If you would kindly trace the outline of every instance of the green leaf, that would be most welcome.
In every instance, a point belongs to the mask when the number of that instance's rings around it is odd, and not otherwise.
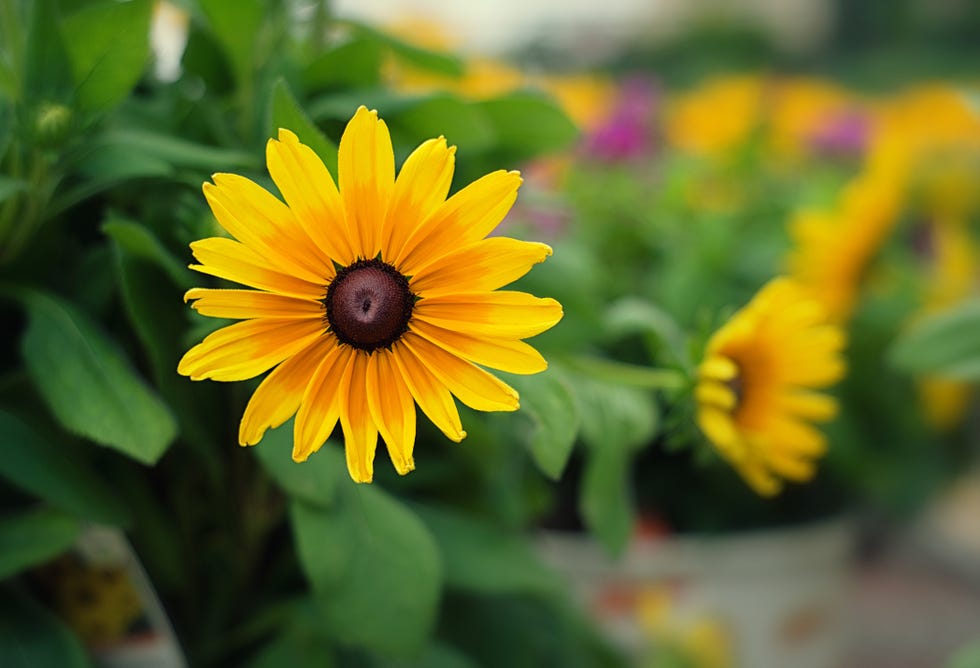
[[[665,311],[646,299],[630,296],[615,301],[607,310],[604,318],[605,332],[609,337],[614,339],[635,334],[651,334],[668,346],[677,354],[682,350],[684,339],[683,331],[671,314]]]
[[[122,148],[148,159],[158,159],[174,166],[206,170],[210,172],[218,168],[225,170],[234,168],[243,169],[253,169],[259,165],[258,157],[250,153],[202,144],[170,135],[138,128],[108,130],[99,139],[99,145]]]
[[[81,529],[80,520],[50,509],[36,509],[14,515],[8,515],[0,519],[0,579],[5,579],[26,569],[45,562],[63,553],[73,544]],[[4,636],[0,630],[0,637]],[[0,650],[0,657],[4,655]]]
[[[0,410],[0,476],[20,488],[48,501],[69,513],[99,522],[118,525],[128,523],[128,510],[116,498],[108,486],[70,444],[56,444],[44,438],[16,416]]]
[[[374,86],[380,84],[380,71],[382,60],[382,48],[377,40],[363,37],[354,39],[326,51],[310,63],[304,72],[303,80],[308,89],[314,90],[332,87],[355,87],[360,88]]]
[[[464,148],[468,156],[494,147],[496,136],[495,129],[489,118],[473,103],[465,102],[450,94],[439,93],[416,100],[402,109],[391,113],[386,112],[386,119],[392,127],[393,140],[401,139],[406,145],[413,146],[419,144],[421,140],[433,137],[445,136],[450,145],[456,144]]]
[[[975,381],[980,380],[980,299],[974,299],[920,320],[898,337],[889,352],[889,360],[901,370],[915,374],[933,374],[956,380]]]
[[[278,136],[278,128],[285,128],[295,133],[301,142],[309,146],[319,156],[336,180],[337,174],[338,147],[324,135],[322,131],[315,125],[305,111],[300,107],[285,81],[281,79],[276,82],[273,90],[271,112],[271,136]]]
[[[433,72],[454,76],[462,76],[464,69],[462,61],[452,54],[441,53],[422,48],[380,31],[366,24],[349,20],[337,21],[353,30],[354,34],[371,39],[391,49],[396,56],[408,63]]]
[[[498,149],[515,161],[569,148],[578,138],[578,129],[553,100],[543,94],[527,91],[518,91],[476,104],[487,116],[493,125],[498,142]]]
[[[65,44],[66,40],[62,30],[62,23],[55,0],[37,0],[32,3],[25,3],[29,6],[28,32],[25,47],[24,65],[25,71],[23,82],[25,98],[38,102],[67,102],[73,88],[70,64]]]
[[[329,440],[305,462],[297,463],[292,458],[293,421],[289,420],[286,424],[266,432],[261,442],[252,447],[252,451],[272,478],[292,497],[318,507],[329,507],[337,503],[341,487],[347,484],[348,476],[343,445]]]
[[[41,396],[59,422],[69,431],[115,449],[145,464],[154,464],[176,436],[176,423],[168,408],[148,385],[135,373],[118,347],[85,315],[66,302],[41,292],[23,291],[18,294],[27,310],[28,325],[20,345],[28,373]]]
[[[220,44],[232,67],[239,86],[245,85],[252,78],[254,63],[254,53],[257,43],[257,37],[265,18],[265,2],[242,2],[238,0],[199,0],[198,4],[206,17],[210,30]]]
[[[99,111],[107,109],[119,103],[128,95],[143,73],[149,54],[149,38],[152,3],[148,0],[129,0],[125,2],[105,2],[87,6],[68,17],[64,23],[64,31],[67,36],[66,45],[70,57],[78,104],[84,110]]]
[[[0,654],[4,668],[36,668],[41,667],[76,668],[86,668],[92,665],[84,648],[78,638],[52,613],[43,607],[38,602],[19,591],[11,589],[0,590]]]
[[[161,268],[171,279],[177,287],[186,290],[193,286],[194,282],[193,274],[184,264],[177,260],[152,232],[142,225],[132,222],[116,218],[109,220],[102,225],[102,231],[115,241],[132,257],[144,259]]]
[[[514,386],[520,393],[521,408],[519,413],[531,422],[530,433],[523,439],[539,469],[547,476],[556,480],[561,476],[573,448],[579,427],[578,406],[566,379],[553,367],[545,372],[529,376],[506,375],[506,381]]]
[[[460,589],[491,594],[502,593],[536,593],[556,591],[557,583],[554,574],[537,559],[525,536],[501,530],[477,518],[446,509],[418,504],[414,509],[432,532],[442,556],[447,584]]]
[[[26,191],[29,189],[29,184],[25,181],[5,176],[0,175],[0,204],[13,196]]]
[[[387,654],[411,654],[420,650],[431,632],[441,589],[442,571],[437,546],[431,534],[415,514],[379,488],[348,483],[343,486],[340,502],[330,510],[320,509],[297,500],[290,505],[290,513],[302,568],[319,599],[324,626],[342,641]]]
[[[618,555],[626,546],[634,526],[634,512],[630,489],[631,485],[630,476],[632,456],[636,450],[648,444],[656,434],[659,424],[659,411],[649,392],[587,377],[578,377],[572,384],[581,408],[581,435],[589,450],[582,485],[580,508],[586,524],[608,551]]]

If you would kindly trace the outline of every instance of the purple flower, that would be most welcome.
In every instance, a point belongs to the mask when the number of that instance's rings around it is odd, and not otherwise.
[[[633,160],[650,154],[653,150],[655,110],[658,97],[656,87],[649,80],[637,77],[626,79],[621,86],[611,115],[588,135],[583,148],[587,154],[600,160],[613,162]]]

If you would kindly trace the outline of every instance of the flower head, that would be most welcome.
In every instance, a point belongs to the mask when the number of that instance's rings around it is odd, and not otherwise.
[[[272,369],[252,395],[240,424],[240,445],[258,444],[267,428],[277,427],[295,414],[293,459],[302,462],[322,446],[339,421],[343,432],[349,473],[356,482],[371,482],[377,437],[382,436],[398,473],[412,471],[416,421],[415,404],[449,439],[459,442],[465,435],[453,396],[477,411],[510,411],[518,408],[518,393],[480,366],[521,374],[537,373],[548,366],[542,356],[523,340],[552,327],[563,315],[558,302],[515,291],[499,291],[552,253],[547,245],[500,237],[486,238],[514,204],[521,179],[517,172],[496,171],[481,178],[447,198],[453,174],[455,149],[442,138],[427,140],[408,157],[397,176],[388,128],[375,112],[360,107],[345,130],[339,146],[338,186],[317,155],[286,129],[267,143],[267,165],[285,203],[246,177],[217,173],[203,191],[219,223],[233,238],[210,238],[191,243],[197,270],[253,289],[192,289],[185,296],[202,315],[242,320],[212,333],[185,354],[177,370],[195,380],[235,381],[250,378]]]
[[[838,410],[835,399],[816,390],[831,385],[843,376],[845,367],[841,354],[845,337],[841,328],[827,323],[823,307],[789,278],[777,278],[767,285],[710,338],[698,374],[696,393],[699,426],[721,455],[730,462],[751,487],[760,495],[773,495],[782,490],[782,479],[805,481],[815,475],[815,461],[826,449],[825,437],[811,423],[832,419]]]

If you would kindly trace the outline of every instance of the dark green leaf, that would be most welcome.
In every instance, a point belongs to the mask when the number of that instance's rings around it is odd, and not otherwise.
[[[274,137],[278,135],[278,129],[283,128],[290,130],[295,133],[301,142],[309,146],[319,156],[336,180],[337,176],[337,169],[338,149],[311,120],[304,110],[300,107],[285,81],[281,79],[274,86],[272,100],[270,132]]]
[[[342,486],[340,502],[332,509],[319,509],[297,500],[291,504],[291,517],[302,567],[320,601],[324,625],[345,642],[388,654],[409,654],[419,651],[431,631],[441,590],[442,570],[435,541],[420,519],[399,502],[378,488],[348,482]]]
[[[326,51],[308,65],[304,73],[304,82],[309,89],[315,90],[333,87],[356,87],[361,88],[375,86],[380,83],[380,71],[382,59],[382,51],[380,43],[376,39],[356,38]]]
[[[253,169],[258,165],[259,157],[250,153],[202,144],[177,137],[143,129],[124,129],[110,130],[99,138],[99,145],[120,147],[129,151],[134,155],[158,159],[178,167],[202,169],[210,172],[218,169],[225,170],[234,168]]]
[[[29,19],[24,62],[25,74],[23,79],[24,97],[39,102],[67,102],[73,87],[69,57],[66,50],[60,17],[55,0],[37,0],[28,4]]]
[[[293,429],[293,420],[277,428],[267,431],[261,442],[251,449],[273,479],[292,497],[316,506],[327,507],[336,504],[341,486],[347,484],[348,474],[342,445],[332,441],[327,442],[305,462],[297,463],[291,458]]]
[[[452,511],[419,504],[413,507],[432,532],[441,552],[445,570],[445,580],[448,585],[469,591],[489,593],[548,592],[554,591],[557,584],[553,573],[542,564],[531,550],[526,536],[507,532],[492,526],[477,518]]]
[[[65,511],[88,519],[109,524],[125,524],[128,519],[128,510],[113,495],[112,491],[70,443],[55,444],[44,438],[16,416],[0,410],[0,476],[22,489],[48,501]]]
[[[142,75],[149,55],[149,38],[152,3],[148,0],[129,0],[125,2],[107,2],[90,5],[69,16],[63,24],[76,87],[77,102],[82,109],[100,111],[115,105],[126,97]]]
[[[17,194],[28,190],[29,184],[22,180],[0,175],[0,204],[11,197]]]
[[[34,668],[47,667],[70,668],[87,668],[91,663],[79,639],[54,615],[34,600],[18,591],[0,589],[0,661],[5,668]]]
[[[255,59],[253,55],[257,44],[257,36],[263,24],[266,2],[242,2],[238,0],[199,0],[199,5],[207,19],[211,31],[219,43],[232,66],[239,86],[243,86],[252,76]]]
[[[393,53],[406,62],[421,68],[435,72],[453,76],[461,76],[464,70],[462,62],[452,54],[440,53],[419,47],[382,32],[366,24],[353,21],[345,20],[343,24],[353,29],[355,34],[375,40],[391,49]]]
[[[31,379],[55,417],[68,430],[120,451],[146,464],[155,463],[176,435],[176,423],[168,408],[145,382],[133,370],[120,350],[89,318],[69,304],[45,293],[26,291],[18,293],[27,309],[28,326],[21,343],[22,353]]]
[[[578,129],[553,100],[539,93],[520,91],[477,103],[492,123],[498,142],[498,150],[515,160],[519,160],[565,149],[571,146],[578,137]]]
[[[23,570],[45,562],[63,553],[73,544],[79,533],[81,526],[78,519],[50,509],[37,509],[14,515],[9,515],[0,519],[0,579],[4,579],[18,573]],[[5,655],[0,650],[0,657]],[[0,632],[0,639],[4,634]]]
[[[193,286],[194,282],[193,274],[184,264],[177,260],[152,232],[142,225],[129,221],[118,219],[111,219],[103,224],[102,230],[115,241],[132,257],[146,260],[162,269],[171,279],[177,287],[186,290]]]
[[[975,299],[919,320],[896,340],[889,354],[892,363],[902,370],[916,374],[933,374],[957,380],[974,381],[980,380],[980,299]]]
[[[561,476],[573,448],[579,427],[579,417],[578,406],[566,380],[557,369],[553,368],[542,373],[530,376],[507,375],[505,380],[519,390],[521,407],[519,414],[530,420],[532,429],[524,441],[539,469],[546,475],[556,480]]]

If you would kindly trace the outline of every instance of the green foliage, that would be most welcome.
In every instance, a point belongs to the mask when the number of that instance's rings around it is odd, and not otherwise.
[[[32,668],[38,666],[61,666],[65,668],[86,668],[92,664],[79,640],[57,617],[23,594],[9,589],[0,590],[0,654],[4,659],[4,665],[13,668]]]
[[[81,525],[78,519],[51,509],[38,509],[5,516],[0,521],[0,579],[5,579],[27,568],[43,563],[64,552],[72,545],[80,533]],[[1,651],[0,656],[9,656]]]
[[[890,352],[891,359],[895,366],[907,372],[917,374],[932,374],[954,380],[973,382],[980,380],[980,299],[964,302],[944,311],[924,318],[907,329],[894,343]]]

